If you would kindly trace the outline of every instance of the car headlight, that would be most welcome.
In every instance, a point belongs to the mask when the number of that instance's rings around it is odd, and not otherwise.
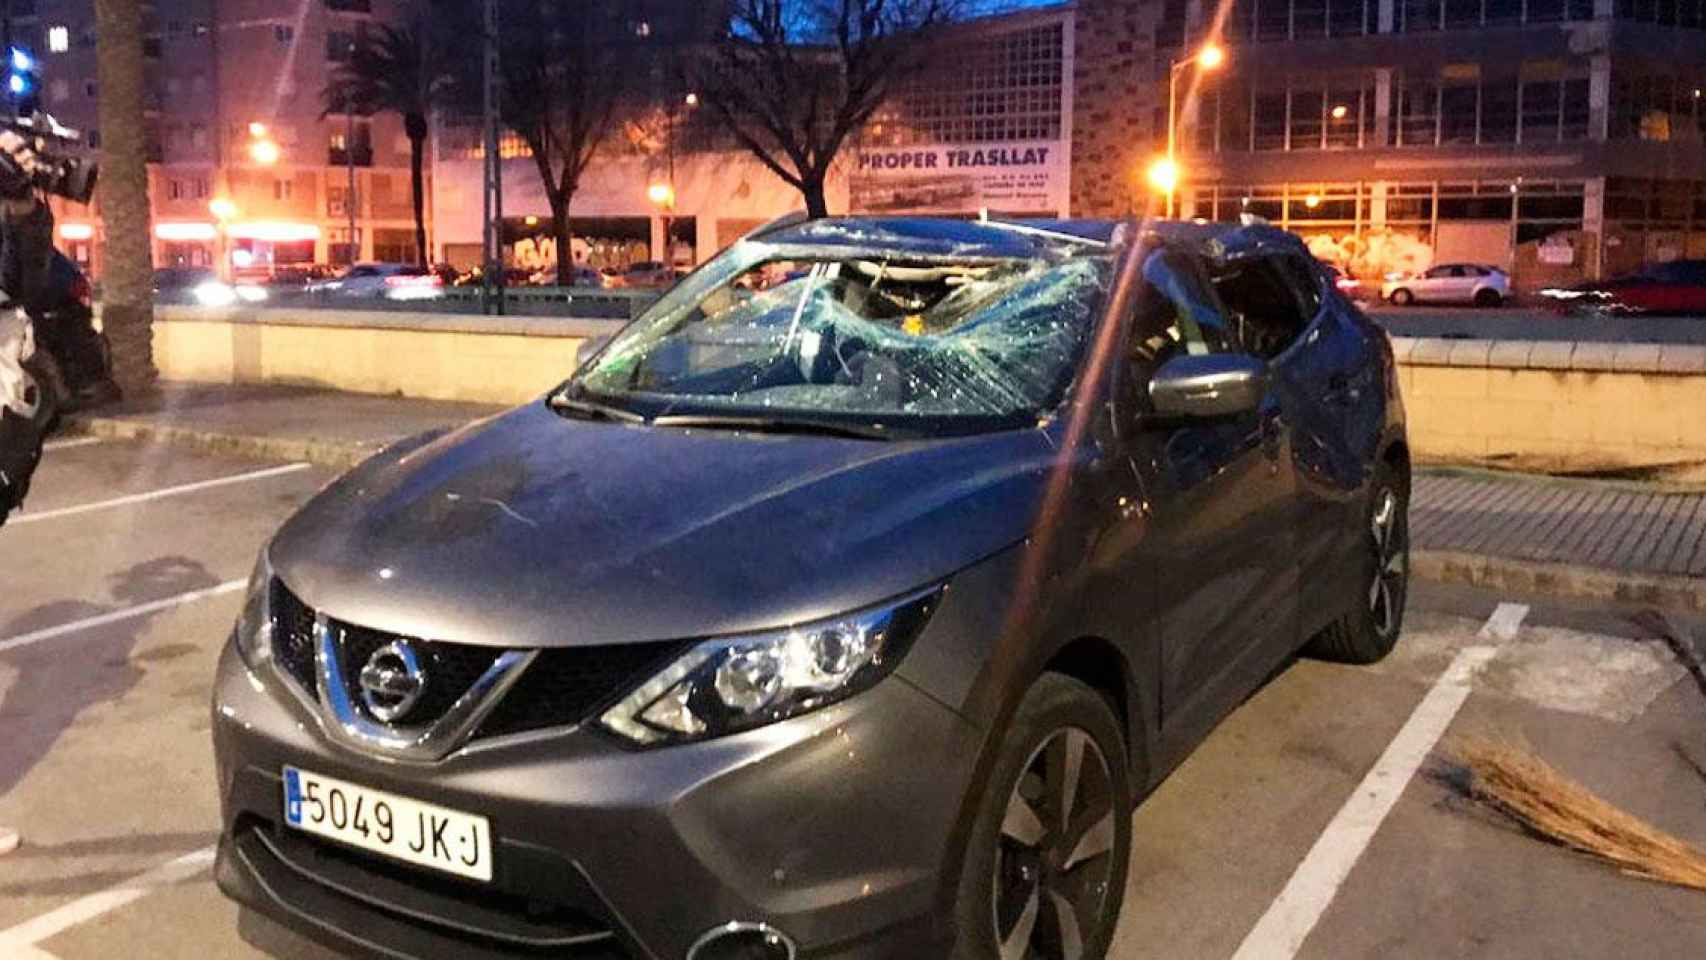
[[[270,607],[272,572],[267,555],[267,547],[262,547],[246,589],[244,603],[234,633],[234,644],[246,663],[253,669],[271,658],[273,626]]]
[[[600,716],[603,727],[636,745],[651,746],[709,739],[783,720],[829,705],[869,688],[895,667],[934,610],[942,588],[935,587],[881,606],[842,617],[765,633],[708,640],[692,648]]]

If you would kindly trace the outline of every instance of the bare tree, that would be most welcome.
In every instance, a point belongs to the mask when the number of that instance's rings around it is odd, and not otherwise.
[[[737,142],[803,195],[809,216],[827,216],[825,184],[836,157],[849,137],[861,130],[897,86],[921,66],[926,47],[935,30],[965,9],[965,0],[732,0],[732,17],[714,42],[689,51],[685,60],[699,97]]]
[[[124,391],[134,394],[148,388],[159,376],[152,355],[152,232],[146,163],[147,139],[144,112],[144,70],[142,17],[139,0],[97,0],[95,7],[98,48],[99,122],[102,133],[101,175],[98,200],[105,225],[105,265],[102,278],[102,324],[112,348],[113,378]]]
[[[619,127],[619,117],[640,66],[635,60],[650,27],[633,17],[631,5],[623,0],[581,0],[572,4],[542,3],[537,0],[518,0],[503,7],[500,31],[503,90],[500,113],[503,123],[524,139],[536,164],[552,213],[559,285],[571,285],[573,268],[571,206],[584,172]]]

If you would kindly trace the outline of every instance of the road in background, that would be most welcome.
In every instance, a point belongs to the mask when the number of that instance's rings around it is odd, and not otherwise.
[[[1388,305],[1365,305],[1365,310],[1394,336],[1510,340],[1554,340],[1706,344],[1706,317],[1609,317],[1562,315],[1541,309],[1516,307],[1491,309],[1438,307],[1395,307]]]

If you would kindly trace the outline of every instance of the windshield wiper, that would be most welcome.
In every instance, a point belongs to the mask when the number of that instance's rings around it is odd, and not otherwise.
[[[561,391],[549,398],[547,406],[560,414],[574,416],[581,419],[598,420],[626,423],[645,423],[645,417],[637,413],[617,407],[582,398],[572,396],[566,391]]]
[[[652,426],[687,428],[722,429],[772,433],[810,434],[870,440],[896,440],[893,433],[879,426],[848,424],[816,420],[753,416],[696,414],[658,416],[651,421]]]

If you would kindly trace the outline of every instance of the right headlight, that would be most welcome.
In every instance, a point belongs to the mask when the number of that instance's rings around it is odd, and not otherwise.
[[[933,612],[942,588],[934,587],[872,609],[783,630],[709,640],[692,648],[600,716],[603,727],[634,744],[649,746],[709,739],[783,720],[829,705],[868,688],[894,668]]]
[[[273,628],[270,605],[273,576],[268,557],[268,548],[264,545],[260,551],[246,589],[244,603],[234,633],[233,642],[247,665],[252,669],[271,658]]]

